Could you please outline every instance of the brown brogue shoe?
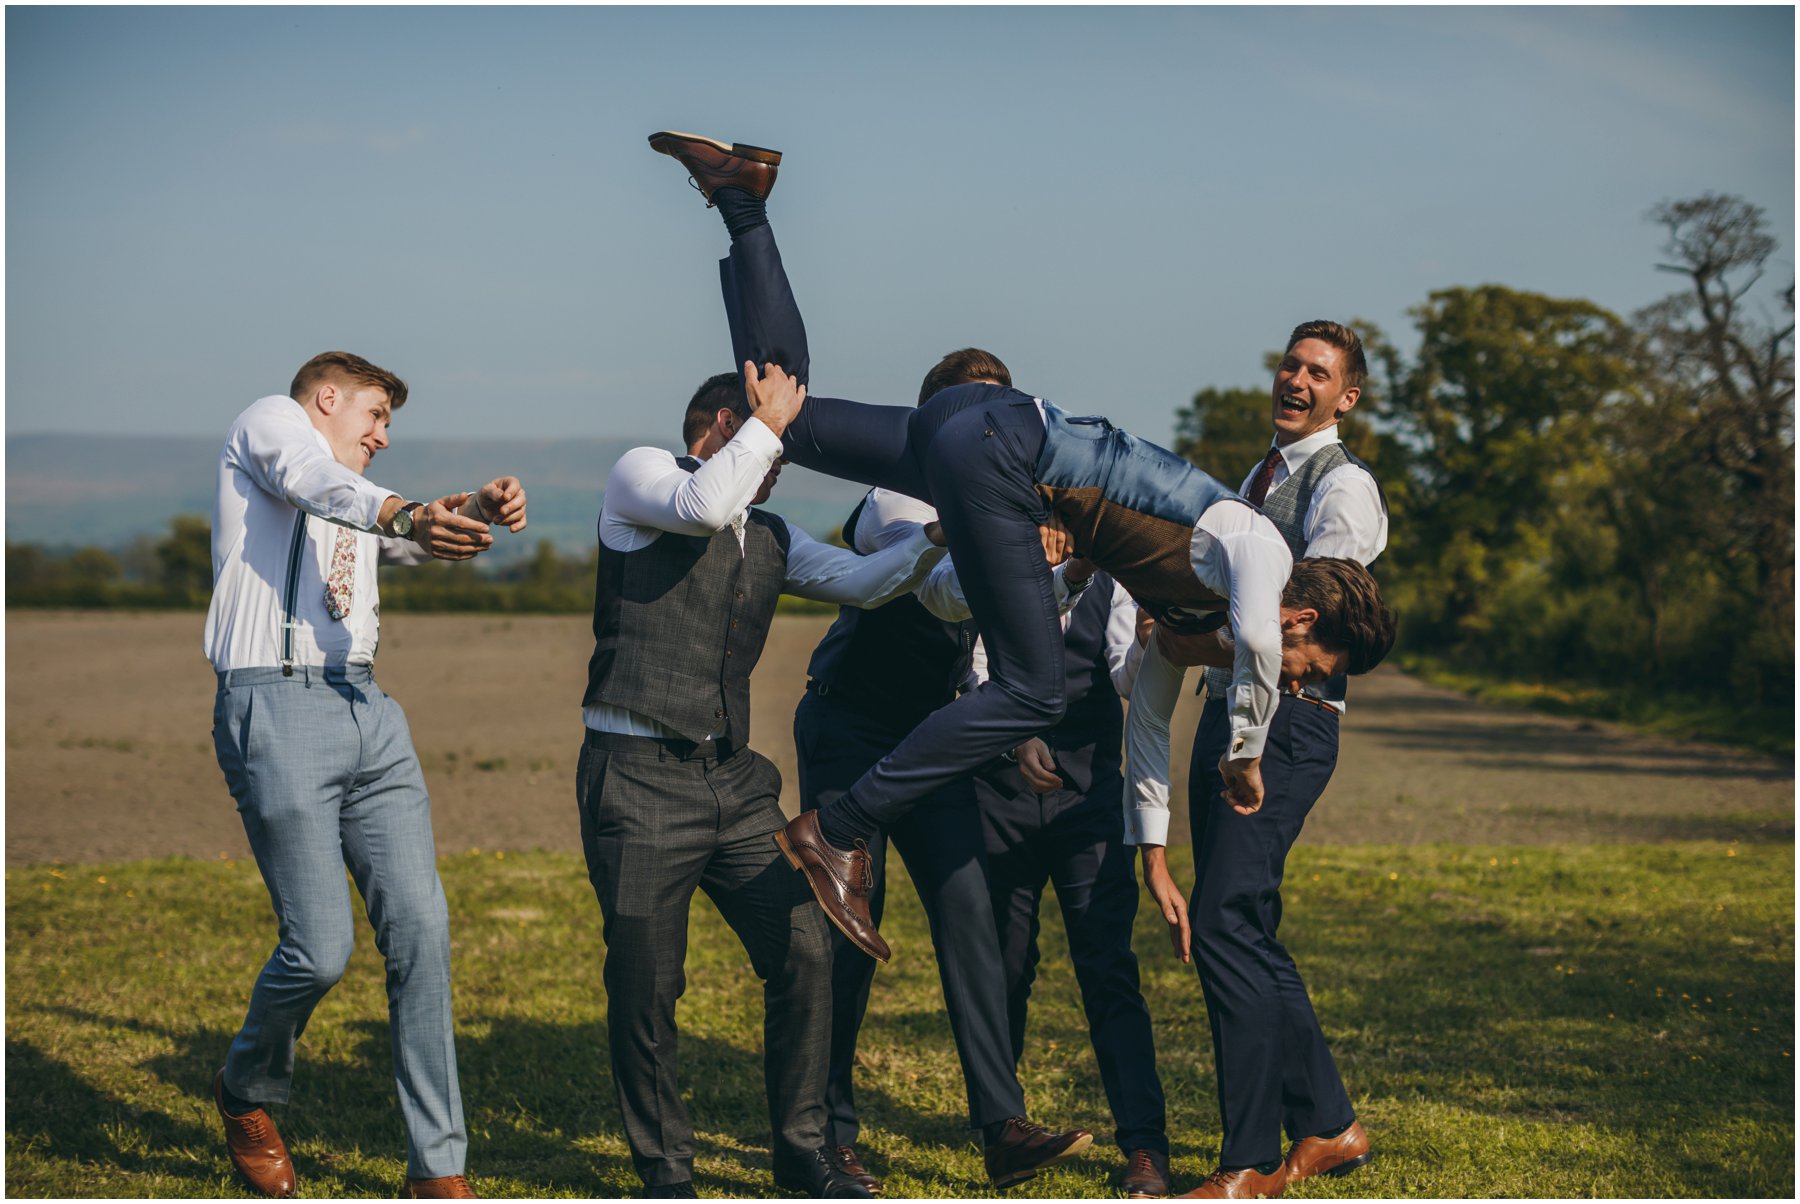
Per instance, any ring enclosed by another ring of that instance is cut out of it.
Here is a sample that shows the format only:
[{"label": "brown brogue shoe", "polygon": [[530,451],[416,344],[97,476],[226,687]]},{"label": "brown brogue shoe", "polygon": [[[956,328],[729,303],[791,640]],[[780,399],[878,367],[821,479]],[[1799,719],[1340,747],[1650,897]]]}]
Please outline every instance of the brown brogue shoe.
[{"label": "brown brogue shoe", "polygon": [[665,130],[649,135],[649,145],[655,151],[673,157],[689,170],[691,181],[711,206],[714,190],[723,187],[738,188],[759,199],[766,199],[774,184],[782,156],[780,152],[745,144],[727,143],[697,135]]},{"label": "brown brogue shoe", "polygon": [[858,839],[855,849],[845,852],[830,844],[820,832],[817,811],[805,811],[773,837],[791,866],[803,873],[827,917],[855,945],[882,964],[892,956],[889,948],[875,927],[869,912],[869,897],[873,887],[873,865],[865,844]]},{"label": "brown brogue shoe", "polygon": [[828,1148],[826,1152],[836,1168],[866,1190],[873,1197],[883,1196],[883,1185],[881,1180],[873,1175],[860,1161],[859,1155],[853,1146],[842,1145]]},{"label": "brown brogue shoe", "polygon": [[984,1161],[991,1184],[996,1189],[1003,1189],[1030,1179],[1043,1170],[1085,1152],[1092,1144],[1092,1134],[1083,1128],[1056,1133],[1021,1116],[1007,1119],[999,1138],[984,1143]]},{"label": "brown brogue shoe", "polygon": [[408,1177],[406,1185],[406,1199],[444,1198],[457,1199],[469,1199],[478,1198],[464,1175],[454,1175],[434,1178],[416,1178]]},{"label": "brown brogue shoe", "polygon": [[1182,1194],[1179,1198],[1213,1198],[1236,1199],[1272,1198],[1281,1197],[1286,1185],[1284,1169],[1279,1167],[1270,1174],[1261,1174],[1254,1167],[1231,1170],[1220,1168],[1209,1175],[1198,1188]]},{"label": "brown brogue shoe", "polygon": [[242,1115],[233,1115],[226,1110],[223,1098],[223,1070],[214,1075],[213,1096],[223,1122],[231,1162],[250,1187],[264,1195],[277,1198],[286,1198],[295,1195],[296,1183],[292,1161],[275,1125],[265,1110],[258,1108]]},{"label": "brown brogue shoe", "polygon": [[1167,1197],[1172,1193],[1167,1153],[1157,1150],[1142,1148],[1128,1152],[1127,1168],[1119,1184],[1129,1199],[1158,1199]]},{"label": "brown brogue shoe", "polygon": [[1291,1183],[1318,1175],[1342,1176],[1368,1163],[1372,1157],[1369,1140],[1360,1123],[1353,1121],[1346,1130],[1334,1137],[1308,1137],[1292,1144],[1285,1161],[1286,1180]]}]

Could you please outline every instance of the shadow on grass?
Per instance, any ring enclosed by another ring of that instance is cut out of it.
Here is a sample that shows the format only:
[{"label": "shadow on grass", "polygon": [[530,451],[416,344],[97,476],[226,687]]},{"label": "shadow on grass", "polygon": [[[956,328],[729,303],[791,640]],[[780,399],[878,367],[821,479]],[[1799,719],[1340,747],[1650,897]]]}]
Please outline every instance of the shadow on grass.
[{"label": "shadow on grass", "polygon": [[[457,1039],[459,1076],[471,1135],[471,1174],[514,1179],[540,1194],[606,1197],[635,1191],[640,1183],[627,1154],[594,1149],[595,1139],[617,1139],[623,1130],[612,1084],[606,1025],[474,1017]],[[211,1028],[183,1030],[75,1007],[26,1005],[24,1011],[55,1017],[80,1030],[149,1034],[175,1047],[139,1062],[135,1068],[200,1103],[206,1121],[199,1124],[126,1102],[93,1086],[73,1068],[26,1042],[8,1040],[6,1066],[7,1135],[40,1156],[106,1165],[131,1174],[231,1176],[218,1126],[212,1121],[211,1082],[235,1033]],[[332,1057],[310,1058],[302,1041],[290,1103],[272,1109],[303,1182],[329,1182],[339,1195],[392,1195],[398,1183],[369,1173],[338,1154],[357,1151],[379,1158],[403,1157],[405,1137],[395,1098],[388,1025],[378,1019],[339,1024]],[[770,1194],[770,1133],[761,1052],[689,1033],[680,1037],[680,1077],[696,1134],[696,1157],[705,1164],[695,1174],[701,1190],[758,1195]],[[919,1111],[876,1088],[860,1088],[862,1106],[916,1140],[956,1145],[970,1136],[960,1120]],[[923,1176],[932,1172],[899,1157],[892,1166]]]}]

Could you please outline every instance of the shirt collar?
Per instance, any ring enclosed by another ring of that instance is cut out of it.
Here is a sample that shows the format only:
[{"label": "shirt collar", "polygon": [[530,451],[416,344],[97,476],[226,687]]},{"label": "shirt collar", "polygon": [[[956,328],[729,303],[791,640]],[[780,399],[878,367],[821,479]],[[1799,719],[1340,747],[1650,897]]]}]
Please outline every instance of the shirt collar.
[{"label": "shirt collar", "polygon": [[1271,445],[1277,447],[1290,476],[1297,473],[1313,454],[1341,440],[1338,431],[1338,423],[1334,423],[1316,432],[1287,446]]}]

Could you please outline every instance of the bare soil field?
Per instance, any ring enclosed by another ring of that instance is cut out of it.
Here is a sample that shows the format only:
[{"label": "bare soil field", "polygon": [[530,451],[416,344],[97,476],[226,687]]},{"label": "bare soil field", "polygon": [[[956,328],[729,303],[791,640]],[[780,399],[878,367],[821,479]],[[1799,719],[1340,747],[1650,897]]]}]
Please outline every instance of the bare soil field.
[{"label": "bare soil field", "polygon": [[[1793,764],[1735,751],[1636,736],[1605,724],[1488,707],[1384,669],[1354,684],[1339,769],[1302,840],[1313,844],[1632,842],[1707,839],[1750,841],[1793,839]],[[200,649],[201,614],[10,611],[6,636],[6,864],[136,859],[149,856],[242,857],[249,851],[210,744],[213,675]],[[572,780],[581,731],[578,707],[592,638],[585,617],[401,615],[387,618],[377,671],[382,686],[405,706],[433,798],[437,843],[442,854],[479,849],[579,849]],[[782,768],[789,812],[795,807],[791,716],[805,684],[805,664],[828,620],[807,616],[781,616],[755,675],[752,744]],[[1197,701],[1189,695],[1177,717],[1175,798],[1185,798],[1186,741],[1196,724]]]}]

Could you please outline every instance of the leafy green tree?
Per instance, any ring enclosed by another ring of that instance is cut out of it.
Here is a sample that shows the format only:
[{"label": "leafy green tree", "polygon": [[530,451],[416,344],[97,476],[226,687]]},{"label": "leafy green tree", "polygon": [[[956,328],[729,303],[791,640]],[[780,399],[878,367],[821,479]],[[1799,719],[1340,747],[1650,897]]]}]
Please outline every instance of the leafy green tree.
[{"label": "leafy green tree", "polygon": [[204,605],[210,594],[212,583],[210,524],[205,517],[197,515],[178,515],[170,521],[170,534],[156,545],[156,555],[161,567],[161,583],[179,600],[191,605]]},{"label": "leafy green tree", "polygon": [[1543,557],[1542,535],[1557,517],[1562,488],[1576,469],[1600,457],[1599,417],[1633,386],[1628,330],[1616,316],[1586,300],[1556,298],[1487,285],[1439,290],[1412,312],[1422,339],[1416,358],[1396,374],[1384,412],[1396,438],[1410,449],[1410,503],[1403,535],[1392,550],[1404,578],[1403,602],[1412,636],[1433,643],[1479,640],[1492,634],[1486,602],[1526,556]]}]

